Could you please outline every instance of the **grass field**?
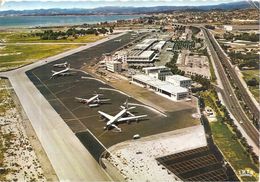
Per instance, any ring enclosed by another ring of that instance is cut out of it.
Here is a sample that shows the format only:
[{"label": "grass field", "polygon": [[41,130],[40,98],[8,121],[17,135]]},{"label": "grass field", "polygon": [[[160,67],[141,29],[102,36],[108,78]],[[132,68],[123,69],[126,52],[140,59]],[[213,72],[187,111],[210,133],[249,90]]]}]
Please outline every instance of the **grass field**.
[{"label": "grass field", "polygon": [[64,51],[78,47],[80,45],[9,45],[2,47],[0,50],[0,71],[3,71],[16,68],[21,66],[24,65],[29,64],[40,59],[55,55]]},{"label": "grass field", "polygon": [[[21,45],[8,44],[0,46],[0,71],[4,71],[17,68],[21,66],[26,65],[38,60],[55,55],[68,50],[76,48],[80,46],[80,44],[63,44],[65,45],[59,44],[50,44],[46,45],[42,44],[28,45]],[[0,43],[87,43],[94,42],[98,40],[103,38],[102,36],[90,35],[79,37],[77,39],[73,38],[69,38],[65,40],[41,40],[40,37],[34,36],[29,32],[36,30],[27,30],[25,29],[20,31],[16,30],[4,31],[0,32]],[[58,30],[53,31],[64,31],[60,29]]]},{"label": "grass field", "polygon": [[83,36],[76,38],[78,39],[73,38],[69,38],[64,40],[41,40],[39,36],[32,36],[31,33],[27,32],[19,32],[15,31],[17,32],[0,32],[0,42],[11,43],[17,43],[17,42],[21,43],[25,43],[46,42],[46,43],[48,42],[67,43],[85,43],[94,42],[104,37],[101,36],[97,36],[93,34]]},{"label": "grass field", "polygon": [[[246,71],[242,71],[242,73],[244,77],[245,81],[249,80],[253,78],[256,78],[259,83],[260,81],[260,74],[259,70],[244,70]],[[260,91],[259,86],[254,86],[256,87],[249,87],[249,89],[259,103],[260,103],[260,93],[259,93]]]},{"label": "grass field", "polygon": [[[243,147],[235,137],[235,135],[230,129],[227,125],[223,124],[220,122],[211,122],[210,125],[212,132],[214,141],[219,148],[220,148],[223,153],[225,157],[231,164],[237,172],[238,172],[247,168],[249,168],[258,173],[259,169],[253,163],[250,158],[246,153],[246,152]],[[241,177],[243,181],[256,181],[258,180],[254,177]]]}]

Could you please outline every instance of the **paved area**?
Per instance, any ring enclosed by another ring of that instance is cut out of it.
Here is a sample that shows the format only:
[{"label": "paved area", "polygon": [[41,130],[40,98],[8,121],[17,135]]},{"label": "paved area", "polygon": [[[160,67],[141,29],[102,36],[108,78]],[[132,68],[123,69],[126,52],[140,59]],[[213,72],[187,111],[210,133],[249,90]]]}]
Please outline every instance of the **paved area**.
[{"label": "paved area", "polygon": [[[54,62],[32,70],[27,73],[29,77],[52,106],[60,115],[66,123],[86,147],[94,156],[97,161],[105,148],[132,138],[137,133],[142,136],[147,136],[160,133],[200,124],[199,120],[192,117],[192,114],[197,112],[196,107],[191,106],[187,103],[177,109],[178,104],[180,106],[183,104],[177,103],[172,103],[172,108],[176,108],[166,112],[167,117],[161,115],[161,114],[150,109],[139,105],[136,109],[132,111],[135,114],[146,114],[148,115],[147,119],[137,122],[132,122],[131,124],[123,123],[119,125],[123,132],[119,133],[112,130],[106,131],[102,130],[106,123],[100,119],[97,111],[100,110],[115,116],[120,110],[120,106],[125,102],[127,96],[116,90],[104,82],[94,79],[89,75],[82,71],[74,70],[76,73],[70,76],[59,77],[55,79],[49,79]],[[130,34],[129,34],[121,38],[122,42],[117,42],[111,41],[60,59],[55,62],[56,63],[67,61],[71,64],[71,67],[77,69],[87,64],[93,64],[103,53],[114,51],[128,42],[132,40]],[[90,108],[83,104],[77,102],[73,97],[83,97],[88,98],[92,97],[95,92],[102,93],[107,98],[111,98],[111,103],[95,108]],[[137,104],[141,104],[140,102],[132,98],[128,101]],[[163,101],[164,99],[157,96],[155,102]],[[96,143],[92,145],[89,145],[90,142]],[[97,140],[101,142],[96,142]]]},{"label": "paved area", "polygon": [[[88,48],[100,44],[110,39],[107,38],[87,45],[74,50],[69,51],[37,62],[19,69],[12,71],[0,73],[0,76],[8,77],[33,127],[36,132],[39,139],[58,177],[62,181],[107,181],[109,179],[91,155],[75,136],[71,130],[64,122],[58,113],[54,111],[52,107],[30,80],[25,74],[26,71],[45,64]],[[121,35],[116,35],[116,37]]]},{"label": "paved area", "polygon": [[107,159],[114,167],[118,169],[123,177],[128,181],[167,181],[180,180],[177,176],[166,169],[156,161],[156,158],[189,150],[207,146],[206,138],[203,126],[195,126],[187,128],[164,133],[142,138],[135,140],[131,140],[123,142],[113,146],[108,149],[111,155]]}]

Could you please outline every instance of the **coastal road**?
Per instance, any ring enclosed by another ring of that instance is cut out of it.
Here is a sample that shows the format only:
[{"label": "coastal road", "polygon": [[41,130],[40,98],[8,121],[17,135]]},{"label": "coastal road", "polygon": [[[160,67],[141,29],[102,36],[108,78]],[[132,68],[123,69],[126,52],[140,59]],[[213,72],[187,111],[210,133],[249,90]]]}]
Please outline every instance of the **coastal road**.
[{"label": "coastal road", "polygon": [[237,121],[237,122],[243,129],[247,135],[253,141],[259,152],[259,133],[252,123],[248,118],[240,104],[235,94],[229,79],[226,74],[223,66],[220,60],[221,59],[216,52],[215,48],[213,47],[214,41],[211,36],[212,36],[207,29],[202,28],[204,35],[205,35],[206,43],[209,49],[215,65],[219,76],[219,80],[222,84],[223,88],[218,90],[221,94],[228,109]]},{"label": "coastal road", "polygon": [[0,77],[7,77],[10,81],[37,135],[53,167],[60,181],[108,181],[110,179],[100,167],[96,161],[88,151],[82,144],[63,120],[44,97],[27,76],[25,73],[27,71],[45,64],[67,56],[102,43],[109,40],[120,36],[124,34],[113,35],[109,37],[87,45],[46,59],[41,60],[30,65],[12,71],[0,73]]}]

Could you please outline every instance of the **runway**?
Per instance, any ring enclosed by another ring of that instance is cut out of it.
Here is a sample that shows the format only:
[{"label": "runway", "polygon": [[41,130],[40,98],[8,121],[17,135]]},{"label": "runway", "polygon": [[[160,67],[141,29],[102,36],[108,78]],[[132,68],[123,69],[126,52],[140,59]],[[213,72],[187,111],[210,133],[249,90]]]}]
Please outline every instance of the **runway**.
[{"label": "runway", "polygon": [[[58,55],[41,60],[33,64],[11,71],[0,73],[0,77],[7,77],[10,81],[19,99],[21,104],[35,131],[57,175],[60,181],[107,181],[111,179],[105,174],[96,161],[88,151],[76,137],[69,127],[65,124],[63,120],[39,91],[25,74],[26,71],[56,60],[63,57],[102,43],[110,39],[104,39],[96,42]],[[123,34],[111,36],[110,38],[121,36]]]}]

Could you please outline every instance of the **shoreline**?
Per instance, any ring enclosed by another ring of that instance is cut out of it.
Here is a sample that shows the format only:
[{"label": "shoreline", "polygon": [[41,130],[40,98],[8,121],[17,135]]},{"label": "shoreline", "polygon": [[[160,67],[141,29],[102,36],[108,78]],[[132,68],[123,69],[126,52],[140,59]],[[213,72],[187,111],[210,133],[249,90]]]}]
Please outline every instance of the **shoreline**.
[{"label": "shoreline", "polygon": [[[109,23],[121,20],[127,21],[146,16],[145,14],[95,14],[78,15],[74,14],[76,15],[26,15],[0,16],[0,21],[1,23],[1,19],[6,19],[7,22],[9,20],[7,19],[24,18],[40,18],[40,17],[44,18],[49,18],[53,17],[58,18],[56,17],[67,18],[75,18],[75,21],[70,22],[70,20],[68,20],[64,19],[63,21],[57,20],[57,22],[50,22],[46,19],[45,22],[37,22],[31,25],[21,23],[20,24],[18,19],[17,25],[11,25],[7,23],[7,25],[0,25],[0,30],[11,29],[28,29],[49,28],[55,28],[70,27],[81,26],[85,24],[90,25],[97,25],[103,22],[107,22]],[[94,17],[92,18],[102,17],[107,18],[107,19],[93,20],[90,19],[85,21],[81,19],[77,23],[77,18],[86,18],[89,17]],[[115,19],[112,18],[115,17]]]}]

